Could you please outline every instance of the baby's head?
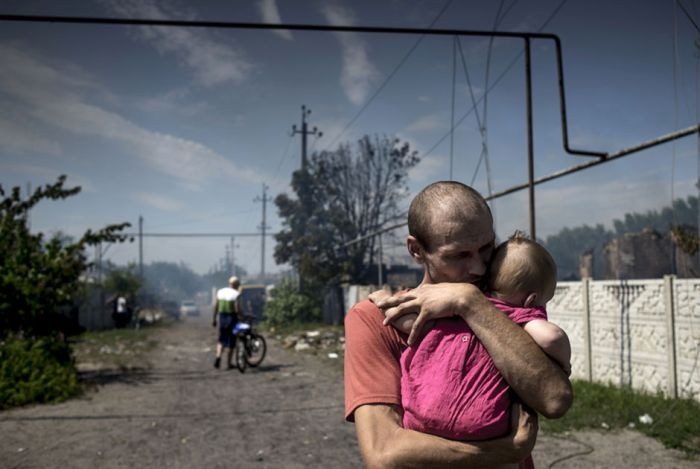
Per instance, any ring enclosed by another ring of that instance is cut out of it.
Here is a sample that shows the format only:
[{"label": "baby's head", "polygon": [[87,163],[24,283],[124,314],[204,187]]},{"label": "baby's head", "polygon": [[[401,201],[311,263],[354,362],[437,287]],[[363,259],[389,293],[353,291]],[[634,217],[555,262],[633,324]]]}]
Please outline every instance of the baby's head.
[{"label": "baby's head", "polygon": [[531,307],[536,306],[543,306],[553,297],[556,285],[557,273],[556,263],[546,249],[520,232],[516,233],[496,248],[493,255],[488,276],[488,286],[492,296],[511,305]]}]

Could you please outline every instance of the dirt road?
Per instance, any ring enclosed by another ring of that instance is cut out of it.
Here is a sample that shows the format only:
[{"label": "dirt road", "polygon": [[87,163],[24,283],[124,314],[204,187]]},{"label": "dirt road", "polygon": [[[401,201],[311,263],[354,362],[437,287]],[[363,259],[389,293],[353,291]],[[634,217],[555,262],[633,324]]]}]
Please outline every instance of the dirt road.
[{"label": "dirt road", "polygon": [[[0,466],[10,468],[224,468],[362,468],[353,426],[343,421],[342,372],[328,358],[283,349],[276,340],[268,340],[268,355],[260,367],[241,374],[236,370],[215,370],[212,366],[213,329],[206,319],[191,319],[157,331],[159,346],[151,357],[149,368],[142,371],[102,373],[98,386],[83,397],[56,405],[28,407],[0,413]],[[664,450],[659,444],[635,432],[611,433],[585,432],[565,439],[541,436],[535,453],[536,467],[579,468],[604,467],[697,468],[697,462],[684,461],[676,453]],[[577,453],[590,453],[568,458]]]}]

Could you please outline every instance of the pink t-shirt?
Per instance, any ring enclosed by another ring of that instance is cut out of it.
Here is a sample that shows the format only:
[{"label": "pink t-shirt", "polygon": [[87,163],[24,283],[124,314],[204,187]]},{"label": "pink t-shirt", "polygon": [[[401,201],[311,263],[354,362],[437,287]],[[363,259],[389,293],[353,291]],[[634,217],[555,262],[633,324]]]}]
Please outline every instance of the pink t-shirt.
[{"label": "pink t-shirt", "polygon": [[[509,432],[509,410],[511,402],[508,394],[510,388],[498,371],[483,345],[461,318],[440,319],[418,344],[407,348],[401,356],[401,383],[402,405],[404,409],[403,423],[404,427],[450,439],[475,441],[503,436]],[[513,307],[490,297],[493,304],[520,326],[534,319],[548,319],[544,307],[530,308]]]}]

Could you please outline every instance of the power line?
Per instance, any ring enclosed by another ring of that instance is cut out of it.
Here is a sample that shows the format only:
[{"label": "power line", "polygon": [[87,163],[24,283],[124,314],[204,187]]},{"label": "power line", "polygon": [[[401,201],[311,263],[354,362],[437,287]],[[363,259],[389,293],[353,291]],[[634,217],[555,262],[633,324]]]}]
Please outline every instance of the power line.
[{"label": "power line", "polygon": [[695,28],[698,33],[700,33],[700,28],[693,18],[689,13],[685,7],[681,0],[676,0],[676,3],[681,9],[691,23]]},{"label": "power line", "polygon": [[[383,90],[390,81],[416,49],[426,36],[424,32],[403,57],[384,81],[377,89],[369,99],[355,115],[324,149],[329,150],[351,126],[356,122],[359,117],[368,107],[372,102]],[[440,11],[430,24],[427,29],[430,29],[438,20],[447,9],[452,2],[452,0],[448,0]]]},{"label": "power line", "polygon": [[[233,236],[236,237],[257,237],[261,236],[261,233],[251,233],[247,232],[239,233],[224,233],[220,232],[202,233],[177,233],[155,232],[150,233],[124,233],[125,236],[134,237],[139,237],[137,236],[160,238],[171,237],[175,238],[182,237],[198,238],[219,237],[229,238]],[[266,232],[264,236],[274,236],[278,233]]]},{"label": "power line", "polygon": [[[478,102],[483,101],[491,90],[496,87],[505,76],[522,56],[525,52],[521,50],[514,58],[494,82],[493,84],[487,88],[481,98],[479,98]],[[427,152],[423,154],[423,158],[429,155],[449,136],[451,132],[463,122],[465,118],[469,116],[476,108],[472,107],[458,120],[454,127],[448,130]],[[538,28],[538,32],[541,32],[558,13],[560,10],[568,0],[562,0],[545,22]],[[492,31],[490,37],[501,37],[502,32]],[[537,36],[527,36],[534,38]]]}]

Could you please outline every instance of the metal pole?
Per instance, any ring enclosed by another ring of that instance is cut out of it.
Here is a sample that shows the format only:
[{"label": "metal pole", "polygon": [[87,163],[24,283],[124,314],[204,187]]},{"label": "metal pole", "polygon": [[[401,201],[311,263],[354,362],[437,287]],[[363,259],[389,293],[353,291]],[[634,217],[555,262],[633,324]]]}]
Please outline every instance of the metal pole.
[{"label": "metal pole", "polygon": [[533,131],[532,104],[531,48],[529,38],[525,38],[525,63],[526,85],[526,99],[527,121],[528,147],[528,183],[529,205],[529,216],[530,236],[532,240],[536,240],[535,192],[534,177],[534,154]]}]

